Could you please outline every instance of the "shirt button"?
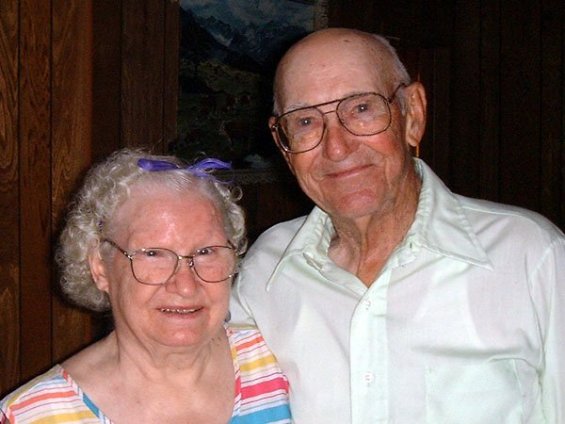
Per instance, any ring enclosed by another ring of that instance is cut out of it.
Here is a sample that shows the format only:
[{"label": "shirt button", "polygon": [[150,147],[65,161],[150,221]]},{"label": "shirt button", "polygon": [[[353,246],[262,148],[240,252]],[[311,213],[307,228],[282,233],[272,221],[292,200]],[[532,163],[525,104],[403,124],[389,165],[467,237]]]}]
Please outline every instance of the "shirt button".
[{"label": "shirt button", "polygon": [[365,309],[368,310],[371,308],[371,300],[366,300],[364,301],[365,307]]},{"label": "shirt button", "polygon": [[367,386],[372,384],[375,378],[373,373],[371,372],[366,372],[364,375],[364,380]]}]

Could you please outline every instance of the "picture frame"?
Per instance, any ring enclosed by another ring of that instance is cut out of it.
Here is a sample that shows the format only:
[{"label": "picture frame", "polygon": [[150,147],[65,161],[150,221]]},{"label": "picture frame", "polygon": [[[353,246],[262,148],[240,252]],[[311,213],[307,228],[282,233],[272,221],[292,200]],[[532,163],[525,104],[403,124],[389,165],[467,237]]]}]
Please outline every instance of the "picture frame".
[{"label": "picture frame", "polygon": [[272,83],[275,67],[283,52],[294,42],[308,33],[327,26],[327,0],[180,0],[179,99],[177,122],[177,137],[169,146],[170,152],[190,162],[205,156],[218,158],[231,163],[233,169],[245,171],[241,175],[268,180],[272,170],[284,165],[273,141],[267,124],[272,108]]}]

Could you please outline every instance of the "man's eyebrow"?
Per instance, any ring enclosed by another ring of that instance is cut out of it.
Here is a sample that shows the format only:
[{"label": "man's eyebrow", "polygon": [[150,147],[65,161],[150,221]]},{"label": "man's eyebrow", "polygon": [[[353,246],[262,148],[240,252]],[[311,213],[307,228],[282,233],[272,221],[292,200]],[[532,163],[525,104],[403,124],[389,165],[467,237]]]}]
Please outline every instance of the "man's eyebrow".
[{"label": "man's eyebrow", "polygon": [[282,111],[282,113],[286,113],[297,109],[305,108],[314,106],[317,104],[312,105],[307,103],[301,102],[302,103],[297,103],[289,105],[289,106]]}]

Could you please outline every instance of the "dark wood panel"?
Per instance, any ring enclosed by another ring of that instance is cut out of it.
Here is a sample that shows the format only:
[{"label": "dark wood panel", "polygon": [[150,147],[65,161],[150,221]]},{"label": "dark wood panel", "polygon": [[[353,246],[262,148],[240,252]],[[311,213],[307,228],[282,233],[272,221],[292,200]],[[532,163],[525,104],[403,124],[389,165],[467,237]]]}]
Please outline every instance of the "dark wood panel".
[{"label": "dark wood panel", "polygon": [[476,0],[458,2],[454,17],[455,21],[452,45],[452,53],[453,65],[451,77],[451,134],[449,158],[450,177],[447,181],[448,185],[455,191],[462,194],[476,197],[479,193],[480,170],[479,166],[480,148],[480,53],[479,45],[480,35],[480,1]]},{"label": "dark wood panel", "polygon": [[499,24],[501,20],[499,2],[483,2],[481,9],[480,36],[480,119],[478,123],[479,129],[480,154],[477,158],[480,168],[478,197],[497,201],[500,197],[499,173],[500,151],[500,61],[500,35]]},{"label": "dark wood panel", "polygon": [[258,176],[242,180],[236,175],[235,181],[241,186],[243,193],[241,204],[245,210],[246,214],[247,229],[249,241],[252,242],[264,231],[275,224],[284,221],[309,213],[314,205],[303,193],[289,171],[281,169],[275,179],[266,179]]},{"label": "dark wood panel", "polygon": [[501,48],[500,71],[503,76],[500,83],[501,97],[501,109],[500,132],[501,139],[500,158],[500,201],[507,203],[511,203],[537,210],[540,206],[540,123],[541,117],[540,100],[540,14],[538,2],[525,3],[515,1],[501,2],[501,24],[500,32]]},{"label": "dark wood panel", "polygon": [[25,224],[21,233],[21,271],[20,280],[21,328],[20,332],[21,342],[21,377],[25,379],[32,377],[51,364],[51,296],[50,283],[51,261],[50,243],[51,237],[50,204],[50,179],[45,177],[50,174],[50,140],[51,136],[50,117],[50,60],[51,12],[49,3],[30,0],[21,0],[20,5],[20,16],[21,28],[25,28],[20,37],[20,118],[19,122],[20,168],[20,218]]},{"label": "dark wood panel", "polygon": [[[558,87],[565,87],[562,68],[565,64],[565,46],[563,33],[565,26],[563,22],[565,18],[564,5],[563,0],[546,0],[541,2],[541,94],[540,99],[541,109],[541,132],[540,137],[541,147],[541,173],[540,212],[558,224],[560,220],[560,200],[565,204],[565,199],[559,189],[565,182],[560,174],[565,165],[561,156],[561,151],[565,150],[564,143],[562,119],[565,115],[564,98]],[[561,210],[561,224],[565,223]]]},{"label": "dark wood panel", "polygon": [[[53,15],[52,42],[52,105],[53,113],[52,132],[53,136],[52,147],[53,212],[52,217],[55,227],[59,227],[63,211],[85,170],[91,165],[91,154],[92,67],[92,1],[69,2],[65,0],[52,0]],[[66,305],[55,297],[53,304],[53,361],[58,361],[92,341],[95,335],[91,315]]]},{"label": "dark wood panel", "polygon": [[378,32],[379,28],[379,21],[374,18],[381,15],[377,12],[378,2],[371,0],[344,1],[340,0],[328,0],[328,26],[333,27],[338,26],[355,28],[371,32]]},{"label": "dark wood panel", "polygon": [[[559,178],[560,182],[560,201],[559,214],[560,218],[557,221],[565,232],[565,81],[565,60],[562,60],[561,65],[561,70],[560,74],[561,78],[561,90],[556,89],[556,92],[560,92],[561,104],[561,120],[560,145],[561,154]],[[565,32],[565,11],[562,3],[561,16],[562,57],[565,58]]]},{"label": "dark wood panel", "polygon": [[156,151],[163,151],[163,102],[164,66],[164,36],[165,32],[164,23],[164,0],[148,0],[141,2],[137,0],[122,0],[123,7],[122,14],[123,25],[122,42],[122,87],[121,91],[122,109],[122,125],[121,132],[122,142],[128,146],[155,146]]},{"label": "dark wood panel", "polygon": [[417,155],[426,161],[435,171],[441,177],[445,179],[449,178],[448,156],[450,151],[449,122],[450,114],[450,100],[449,96],[450,84],[449,72],[450,68],[450,54],[447,48],[417,49],[417,72],[413,73],[414,79],[420,81],[426,89],[427,103],[427,117],[426,130],[418,150]]},{"label": "dark wood panel", "polygon": [[93,96],[92,103],[92,125],[93,133],[92,154],[94,160],[100,160],[121,146],[121,72],[122,4],[121,0],[97,0],[92,3],[93,11],[93,49],[92,92]]},{"label": "dark wood panel", "polygon": [[179,6],[173,2],[165,2],[164,54],[164,77],[162,98],[164,99],[163,112],[163,153],[165,153],[167,144],[176,138],[177,132],[177,123],[179,82],[178,77],[179,62],[180,30]]},{"label": "dark wood panel", "polygon": [[[430,125],[431,161],[429,162],[437,174],[443,179],[447,181],[449,177],[449,154],[451,150],[450,125],[451,102],[450,95],[451,81],[450,77],[451,59],[451,54],[448,48],[443,47],[433,48],[433,80],[428,89],[430,95],[428,113],[428,121],[433,125]],[[427,154],[428,148],[426,141],[421,148],[421,155],[424,160],[428,160]]]},{"label": "dark wood panel", "polygon": [[19,273],[19,224],[17,204],[19,199],[18,172],[18,135],[17,131],[18,115],[18,52],[19,42],[18,37],[19,29],[17,0],[7,0],[0,2],[0,195],[0,240],[0,309],[0,393],[14,386],[19,380]]}]

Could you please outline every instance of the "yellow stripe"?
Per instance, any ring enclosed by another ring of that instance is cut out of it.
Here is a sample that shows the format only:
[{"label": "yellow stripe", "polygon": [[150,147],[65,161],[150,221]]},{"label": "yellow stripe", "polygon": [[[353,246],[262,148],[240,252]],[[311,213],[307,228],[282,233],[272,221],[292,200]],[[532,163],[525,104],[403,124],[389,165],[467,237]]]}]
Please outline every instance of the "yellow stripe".
[{"label": "yellow stripe", "polygon": [[42,424],[65,423],[69,423],[81,422],[85,419],[98,419],[90,410],[84,410],[86,411],[81,411],[69,413],[52,415],[48,417],[40,418],[30,423],[31,424]]},{"label": "yellow stripe", "polygon": [[273,355],[269,355],[264,357],[258,358],[250,362],[240,363],[240,367],[241,371],[245,371],[247,372],[252,371],[272,365],[276,363],[275,359]]}]

